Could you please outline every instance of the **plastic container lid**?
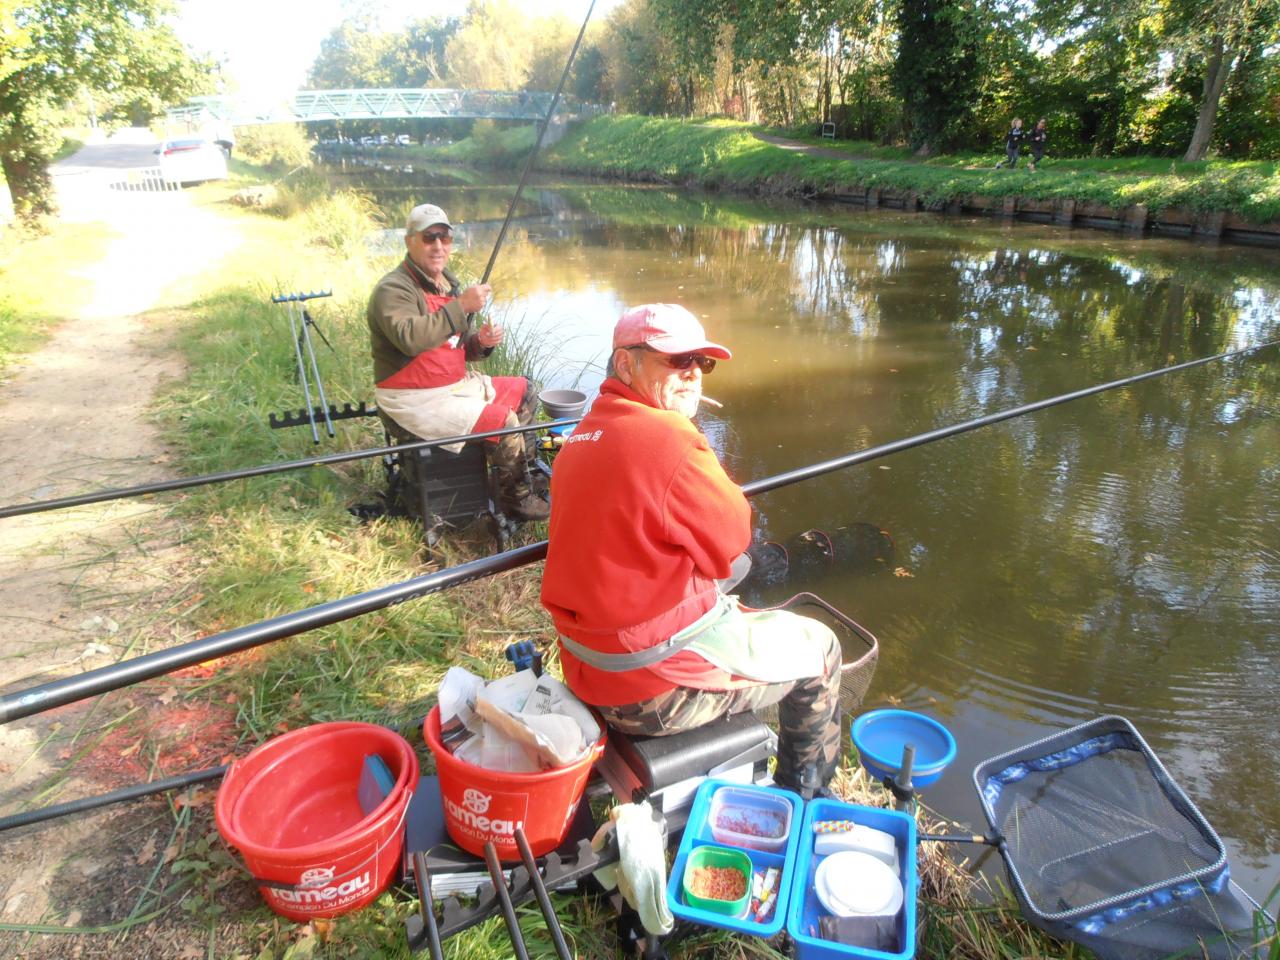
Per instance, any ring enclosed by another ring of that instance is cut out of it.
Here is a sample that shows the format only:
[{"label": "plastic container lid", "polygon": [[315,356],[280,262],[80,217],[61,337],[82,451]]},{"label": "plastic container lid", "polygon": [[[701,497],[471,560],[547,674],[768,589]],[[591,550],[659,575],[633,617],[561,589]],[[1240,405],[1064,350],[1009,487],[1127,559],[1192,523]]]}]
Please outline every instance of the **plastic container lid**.
[{"label": "plastic container lid", "polygon": [[859,851],[842,851],[826,857],[818,866],[815,876],[815,891],[824,908],[834,916],[896,915],[903,905],[904,895],[902,884],[891,868],[872,855]]},{"label": "plastic container lid", "polygon": [[718,843],[770,852],[779,852],[785,847],[791,830],[792,806],[784,797],[770,794],[766,789],[751,788],[719,787],[713,795],[707,820],[714,838]]}]

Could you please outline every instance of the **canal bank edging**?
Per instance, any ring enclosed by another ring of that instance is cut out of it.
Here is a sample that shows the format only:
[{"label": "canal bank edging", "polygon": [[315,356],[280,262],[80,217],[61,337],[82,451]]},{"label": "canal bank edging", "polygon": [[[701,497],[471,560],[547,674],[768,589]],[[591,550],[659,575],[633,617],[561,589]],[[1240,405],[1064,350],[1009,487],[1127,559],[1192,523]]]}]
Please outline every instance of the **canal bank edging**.
[{"label": "canal bank edging", "polygon": [[925,202],[916,190],[902,192],[876,187],[820,193],[818,199],[877,208],[898,209],[910,212],[935,212],[957,215],[976,214],[1031,222],[1119,231],[1136,235],[1165,235],[1212,242],[1223,241],[1280,249],[1280,223],[1257,224],[1225,211],[1194,211],[1183,208],[1168,208],[1152,213],[1145,204],[1134,204],[1123,208],[1071,199],[1043,200],[1026,197],[992,197],[970,194],[946,200]]}]

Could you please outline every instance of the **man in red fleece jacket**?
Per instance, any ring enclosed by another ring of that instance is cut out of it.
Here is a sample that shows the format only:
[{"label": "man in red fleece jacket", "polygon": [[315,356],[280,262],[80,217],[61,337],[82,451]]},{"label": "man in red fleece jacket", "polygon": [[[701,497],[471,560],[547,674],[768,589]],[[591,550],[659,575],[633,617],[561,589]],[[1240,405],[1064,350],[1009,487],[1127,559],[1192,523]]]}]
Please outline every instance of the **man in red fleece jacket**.
[{"label": "man in red fleece jacket", "polygon": [[731,351],[708,340],[699,321],[680,305],[651,303],[625,312],[615,327],[607,377],[591,409],[559,453],[553,470],[549,545],[541,596],[559,631],[565,680],[579,698],[597,707],[610,725],[627,733],[662,735],[696,728],[720,716],[779,703],[780,738],[775,782],[790,789],[825,787],[834,773],[839,751],[839,642],[820,622],[785,612],[746,612],[716,587],[751,541],[750,506],[692,421],[702,397],[702,379]]}]

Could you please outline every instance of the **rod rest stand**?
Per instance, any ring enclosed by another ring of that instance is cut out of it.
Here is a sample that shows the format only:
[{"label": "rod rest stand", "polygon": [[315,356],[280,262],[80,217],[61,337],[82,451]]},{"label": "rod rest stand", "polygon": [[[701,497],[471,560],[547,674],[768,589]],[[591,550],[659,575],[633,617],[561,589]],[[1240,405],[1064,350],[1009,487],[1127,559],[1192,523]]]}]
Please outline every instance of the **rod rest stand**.
[{"label": "rod rest stand", "polygon": [[[549,891],[584,879],[596,870],[618,861],[619,853],[616,842],[611,841],[599,852],[593,850],[589,839],[579,840],[575,858],[565,861],[556,850],[546,855],[540,872],[544,883]],[[456,896],[444,898],[439,926],[440,938],[445,939],[500,914],[499,897],[493,885],[485,885],[473,904],[463,905]],[[534,898],[534,888],[527,869],[521,864],[513,867],[508,888],[512,904],[517,906]],[[406,918],[405,925],[407,942],[411,951],[417,952],[427,947],[427,935],[422,917],[415,913]]]},{"label": "rod rest stand", "polygon": [[[325,409],[317,406],[312,408],[310,417],[305,407],[294,411],[284,411],[279,414],[269,412],[269,424],[272,429],[276,429],[311,424],[312,418],[323,419],[325,415]],[[375,404],[362,400],[356,407],[349,403],[344,403],[340,411],[334,404],[327,405],[328,419],[332,421],[378,416],[379,411]]]}]

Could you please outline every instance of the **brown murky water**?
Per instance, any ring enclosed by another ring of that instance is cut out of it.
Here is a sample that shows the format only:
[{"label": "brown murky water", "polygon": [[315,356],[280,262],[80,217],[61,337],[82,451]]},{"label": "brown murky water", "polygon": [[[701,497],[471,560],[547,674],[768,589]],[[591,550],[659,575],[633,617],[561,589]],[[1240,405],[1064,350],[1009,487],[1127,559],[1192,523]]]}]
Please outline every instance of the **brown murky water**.
[{"label": "brown murky water", "polygon": [[[849,612],[880,637],[883,652],[868,707],[891,704],[924,712],[947,724],[959,743],[958,760],[924,798],[935,810],[984,828],[969,773],[982,760],[1075,723],[1112,712],[1130,718],[1228,843],[1234,877],[1260,899],[1280,880],[1280,722],[1275,705],[1280,633],[1280,354],[1272,349],[1075,402],[771,492],[755,500],[759,538],[786,542],[812,527],[841,537],[841,528],[870,523],[892,536],[893,556],[798,566],[795,582],[759,590],[756,600],[776,600],[809,588]],[[1279,337],[1280,254],[1032,225],[786,203],[766,204],[684,191],[563,185],[528,189],[492,277],[501,313],[535,355],[549,385],[596,387],[611,327],[624,305],[661,300],[681,302],[703,317],[710,334],[736,351],[704,384],[725,409],[702,419],[732,474],[743,482],[1097,383]],[[397,221],[413,202],[439,202],[461,226],[458,250],[482,270],[513,189],[383,173],[364,178]]]}]

